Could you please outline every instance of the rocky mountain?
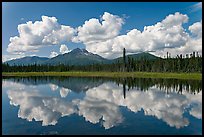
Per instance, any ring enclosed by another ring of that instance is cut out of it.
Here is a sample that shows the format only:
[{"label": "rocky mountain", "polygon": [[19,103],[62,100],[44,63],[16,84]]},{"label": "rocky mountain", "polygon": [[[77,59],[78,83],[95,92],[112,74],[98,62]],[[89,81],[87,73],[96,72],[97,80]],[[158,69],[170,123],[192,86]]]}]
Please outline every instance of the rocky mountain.
[{"label": "rocky mountain", "polygon": [[[20,58],[21,59],[16,59],[5,62],[6,63],[7,63],[10,65],[24,65],[35,64],[54,65],[64,64],[65,65],[80,65],[99,64],[106,64],[115,63],[119,61],[123,61],[123,57],[121,57],[114,59],[110,60],[102,57],[96,54],[89,52],[85,49],[76,48],[70,52],[63,54],[61,54],[57,56],[52,58],[38,57],[37,56]],[[139,60],[143,58],[145,58],[149,60],[159,59],[159,57],[152,55],[153,54],[142,52],[144,53],[133,54],[129,55],[128,54],[126,59],[129,57],[136,59],[134,60]]]},{"label": "rocky mountain", "polygon": [[107,63],[109,60],[102,57],[96,54],[91,53],[84,49],[77,48],[71,51],[71,52],[59,55],[48,60],[43,63],[43,64],[54,65],[62,64],[69,65],[84,65],[100,63]]}]

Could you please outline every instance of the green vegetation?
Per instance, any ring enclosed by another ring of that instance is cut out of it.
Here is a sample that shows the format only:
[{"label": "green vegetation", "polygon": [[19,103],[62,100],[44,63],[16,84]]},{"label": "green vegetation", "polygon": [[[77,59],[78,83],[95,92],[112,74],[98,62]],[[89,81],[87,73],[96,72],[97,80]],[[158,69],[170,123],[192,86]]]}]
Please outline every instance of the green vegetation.
[{"label": "green vegetation", "polygon": [[[94,71],[101,72],[160,72],[165,73],[163,72],[172,73],[201,73],[202,71],[202,57],[197,54],[197,56],[196,56],[194,51],[193,54],[192,54],[184,56],[181,54],[174,58],[171,58],[170,53],[167,52],[167,57],[165,58],[159,58],[151,59],[143,55],[140,59],[134,58],[130,56],[126,56],[125,52],[126,52],[124,47],[123,52],[123,58],[122,58],[113,62],[109,64],[99,63],[100,64],[76,65],[67,65],[63,64],[53,65],[43,64],[21,65],[17,65],[11,66],[7,64],[2,63],[2,68],[3,72],[62,72],[75,71],[92,72],[96,72]],[[78,61],[80,60],[76,60],[74,61]]]},{"label": "green vegetation", "polygon": [[165,78],[185,79],[202,80],[202,74],[200,73],[168,73],[144,72],[77,72],[74,71],[70,72],[3,72],[2,75],[5,76],[63,76],[80,77],[112,77],[119,78],[126,77],[151,78]]},{"label": "green vegetation", "polygon": [[152,78],[166,78],[187,79],[193,79],[202,80],[202,57],[198,55],[198,51],[196,57],[194,52],[189,55],[184,56],[181,54],[175,58],[171,58],[170,53],[167,52],[167,57],[165,58],[147,59],[149,58],[142,57],[138,60],[133,58],[130,56],[126,56],[126,51],[124,47],[123,52],[123,58],[111,64],[106,64],[100,63],[102,64],[80,65],[82,66],[76,65],[70,65],[72,66],[62,64],[56,65],[41,65],[37,64],[29,65],[18,65],[10,66],[7,64],[2,63],[3,76],[65,76],[88,77],[115,77],[119,78],[124,77],[129,77]]}]

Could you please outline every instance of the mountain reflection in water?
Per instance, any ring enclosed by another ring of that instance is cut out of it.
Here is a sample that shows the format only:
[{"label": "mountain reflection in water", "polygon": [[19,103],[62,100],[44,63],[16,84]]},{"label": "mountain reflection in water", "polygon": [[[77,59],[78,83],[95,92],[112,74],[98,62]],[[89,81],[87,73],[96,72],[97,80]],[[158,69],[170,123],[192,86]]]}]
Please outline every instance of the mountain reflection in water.
[{"label": "mountain reflection in water", "polygon": [[[160,120],[164,121],[167,125],[178,129],[189,125],[190,123],[189,119],[184,114],[185,112],[198,119],[202,119],[202,81],[190,80],[162,79],[120,78],[122,79],[98,78],[82,78],[60,77],[27,77],[23,78],[19,77],[4,77],[3,82],[3,87],[8,87],[7,93],[10,100],[10,105],[19,106],[18,117],[30,121],[34,120],[37,121],[42,121],[42,126],[56,125],[59,119],[59,118],[76,114],[85,118],[85,120],[94,124],[98,123],[102,123],[102,125],[105,129],[109,129],[122,123],[125,118],[120,111],[120,107],[124,107],[132,112],[136,113],[143,110],[145,116],[153,116]],[[40,85],[45,85],[49,86],[49,92],[59,92],[60,96],[55,96],[52,94],[45,94],[37,87]],[[73,98],[68,100],[70,92],[82,93],[85,95],[81,98]]]}]

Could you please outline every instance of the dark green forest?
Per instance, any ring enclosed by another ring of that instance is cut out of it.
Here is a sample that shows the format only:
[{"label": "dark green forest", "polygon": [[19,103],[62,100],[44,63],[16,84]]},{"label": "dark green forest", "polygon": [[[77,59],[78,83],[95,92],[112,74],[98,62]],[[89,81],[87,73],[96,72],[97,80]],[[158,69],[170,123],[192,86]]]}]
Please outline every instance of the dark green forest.
[{"label": "dark green forest", "polygon": [[172,58],[168,52],[167,53],[166,58],[160,58],[152,60],[153,59],[148,59],[144,57],[139,60],[137,60],[126,55],[125,47],[123,50],[123,59],[111,64],[95,64],[80,66],[81,65],[75,66],[73,65],[69,66],[62,64],[57,65],[53,66],[49,65],[25,65],[20,66],[14,65],[15,66],[10,66],[7,64],[2,63],[2,68],[3,72],[47,72],[51,71],[55,72],[76,71],[89,71],[120,72],[136,72],[134,71],[143,72],[194,72],[202,72],[202,56],[196,55],[195,56],[195,51],[191,54],[182,55],[182,54],[176,56],[176,57]]},{"label": "dark green forest", "polygon": [[102,84],[102,83],[111,81],[115,83],[119,86],[120,85],[124,86],[123,87],[124,96],[125,96],[125,92],[135,88],[144,92],[148,91],[151,87],[155,86],[161,90],[167,93],[176,92],[180,94],[184,91],[186,91],[193,94],[196,94],[202,91],[202,81],[200,80],[190,80],[172,79],[168,79],[148,78],[135,78],[131,77],[121,78],[104,78],[102,79],[98,77],[88,77],[90,78],[84,77],[79,77],[75,78],[73,77],[53,76],[45,76],[25,77],[21,77],[17,76],[7,77],[5,75],[4,79],[8,79],[14,82],[25,83],[28,85],[34,85],[47,84],[52,83],[57,85],[60,87],[68,88],[76,91],[76,89],[80,88],[79,92],[87,90],[87,88],[83,88],[88,85],[89,89],[94,87]]}]

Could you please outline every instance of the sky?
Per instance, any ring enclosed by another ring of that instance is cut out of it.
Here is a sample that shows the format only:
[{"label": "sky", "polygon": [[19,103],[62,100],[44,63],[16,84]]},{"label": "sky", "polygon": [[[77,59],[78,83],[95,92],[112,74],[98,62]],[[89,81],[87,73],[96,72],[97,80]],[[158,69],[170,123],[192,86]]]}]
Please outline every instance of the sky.
[{"label": "sky", "polygon": [[172,57],[181,54],[188,54],[195,51],[202,55],[202,2],[2,2],[2,62],[9,60],[26,56],[54,57],[60,54],[67,53],[76,48],[84,48],[88,51],[110,59],[118,57],[122,55],[123,48],[126,48],[127,54],[134,54],[142,52],[148,52],[155,55],[163,57],[165,56],[167,51],[171,54]]}]

